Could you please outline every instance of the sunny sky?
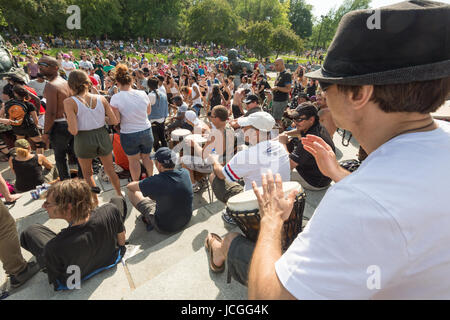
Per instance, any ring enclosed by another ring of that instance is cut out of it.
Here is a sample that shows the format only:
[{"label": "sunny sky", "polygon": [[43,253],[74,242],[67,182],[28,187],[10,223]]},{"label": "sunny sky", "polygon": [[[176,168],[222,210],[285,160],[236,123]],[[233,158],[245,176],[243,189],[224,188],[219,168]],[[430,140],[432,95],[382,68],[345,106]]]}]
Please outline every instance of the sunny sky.
[{"label": "sunny sky", "polygon": [[[319,17],[326,14],[331,8],[335,7],[339,7],[345,0],[306,0],[306,3],[313,5],[313,16]],[[401,0],[371,0],[371,7],[374,8],[389,5],[403,1]],[[449,3],[450,5],[450,0],[437,0],[440,2]]]}]

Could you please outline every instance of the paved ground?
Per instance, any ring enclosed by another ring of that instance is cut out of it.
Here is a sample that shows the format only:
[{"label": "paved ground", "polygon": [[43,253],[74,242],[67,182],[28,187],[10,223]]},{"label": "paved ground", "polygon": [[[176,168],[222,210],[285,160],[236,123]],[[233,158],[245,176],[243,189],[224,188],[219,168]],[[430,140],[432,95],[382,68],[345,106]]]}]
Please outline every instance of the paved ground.
[{"label": "paved ground", "polygon": [[[11,295],[8,299],[23,299],[30,300],[37,299],[50,300],[81,299],[181,299],[185,300],[210,299],[247,299],[247,289],[236,282],[226,283],[226,272],[220,275],[209,272],[206,252],[204,248],[204,240],[208,232],[215,232],[222,236],[233,229],[222,221],[220,212],[226,207],[214,198],[210,204],[207,190],[201,194],[196,194],[194,198],[194,213],[191,221],[184,231],[170,235],[162,235],[153,231],[147,232],[142,224],[136,221],[139,212],[133,208],[126,221],[127,238],[131,245],[128,251],[134,255],[112,269],[99,274],[82,284],[82,289],[66,292],[55,292],[48,283],[46,274],[40,272],[24,286]],[[67,226],[67,222],[60,220],[49,220],[46,212],[41,207],[43,200],[32,200],[29,191],[9,210],[16,220],[19,233],[33,223],[43,224],[56,232]],[[354,140],[348,147],[341,146],[341,134],[336,133],[334,137],[339,159],[356,158],[357,144]],[[326,191],[318,192],[307,192],[307,200],[304,214],[306,222],[310,218]],[[114,193],[109,185],[99,184],[104,191],[99,198],[101,203],[107,202]],[[6,163],[0,163],[1,172],[6,179],[14,179]],[[29,252],[23,250],[23,254],[26,259],[34,259]],[[0,267],[0,284],[5,277],[3,268]],[[49,157],[53,162],[53,156],[48,152]],[[121,181],[125,187],[127,181]]]}]

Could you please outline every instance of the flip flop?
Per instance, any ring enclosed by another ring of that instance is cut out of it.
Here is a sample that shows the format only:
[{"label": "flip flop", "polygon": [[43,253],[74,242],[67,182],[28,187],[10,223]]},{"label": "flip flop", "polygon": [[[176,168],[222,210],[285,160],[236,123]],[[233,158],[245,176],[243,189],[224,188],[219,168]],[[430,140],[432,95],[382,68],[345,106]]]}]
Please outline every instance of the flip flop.
[{"label": "flip flop", "polygon": [[[205,240],[205,247],[208,252],[209,258],[209,265],[212,272],[217,273],[222,273],[225,269],[225,262],[220,266],[215,265],[213,259],[213,252],[212,247],[210,243],[210,241],[208,241],[209,237],[208,236]],[[222,242],[222,238],[216,234],[214,233],[212,233],[208,234],[212,236],[211,241],[213,237],[214,238],[219,241]]]}]

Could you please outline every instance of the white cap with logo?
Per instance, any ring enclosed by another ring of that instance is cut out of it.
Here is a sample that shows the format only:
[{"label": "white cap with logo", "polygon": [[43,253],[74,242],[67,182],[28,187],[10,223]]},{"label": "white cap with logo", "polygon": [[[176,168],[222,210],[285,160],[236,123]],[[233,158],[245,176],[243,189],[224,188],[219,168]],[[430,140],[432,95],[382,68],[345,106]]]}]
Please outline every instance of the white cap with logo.
[{"label": "white cap with logo", "polygon": [[195,112],[191,110],[189,110],[185,112],[185,118],[189,121],[195,125],[198,125],[199,121]]},{"label": "white cap with logo", "polygon": [[248,126],[252,126],[257,129],[261,131],[265,131],[267,132],[272,130],[275,124],[275,120],[270,114],[266,112],[260,111],[261,112],[256,112],[251,114],[246,117],[241,117],[237,119],[238,124],[242,127]]}]

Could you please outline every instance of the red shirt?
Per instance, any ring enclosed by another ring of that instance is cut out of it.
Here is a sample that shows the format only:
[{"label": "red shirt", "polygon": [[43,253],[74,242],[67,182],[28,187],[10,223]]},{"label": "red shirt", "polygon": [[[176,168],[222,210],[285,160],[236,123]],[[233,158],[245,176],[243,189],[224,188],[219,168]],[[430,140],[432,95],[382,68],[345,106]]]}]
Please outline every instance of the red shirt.
[{"label": "red shirt", "polygon": [[[37,96],[37,92],[32,88],[26,85],[24,85],[24,88],[29,92]],[[39,110],[38,114],[45,114],[45,110],[42,105],[40,103]],[[29,102],[31,102],[35,107],[37,111],[38,108],[37,103],[38,102],[33,99],[30,99]]]},{"label": "red shirt", "polygon": [[92,83],[94,87],[97,87],[98,83],[98,81],[93,77],[89,75],[89,78]]}]

